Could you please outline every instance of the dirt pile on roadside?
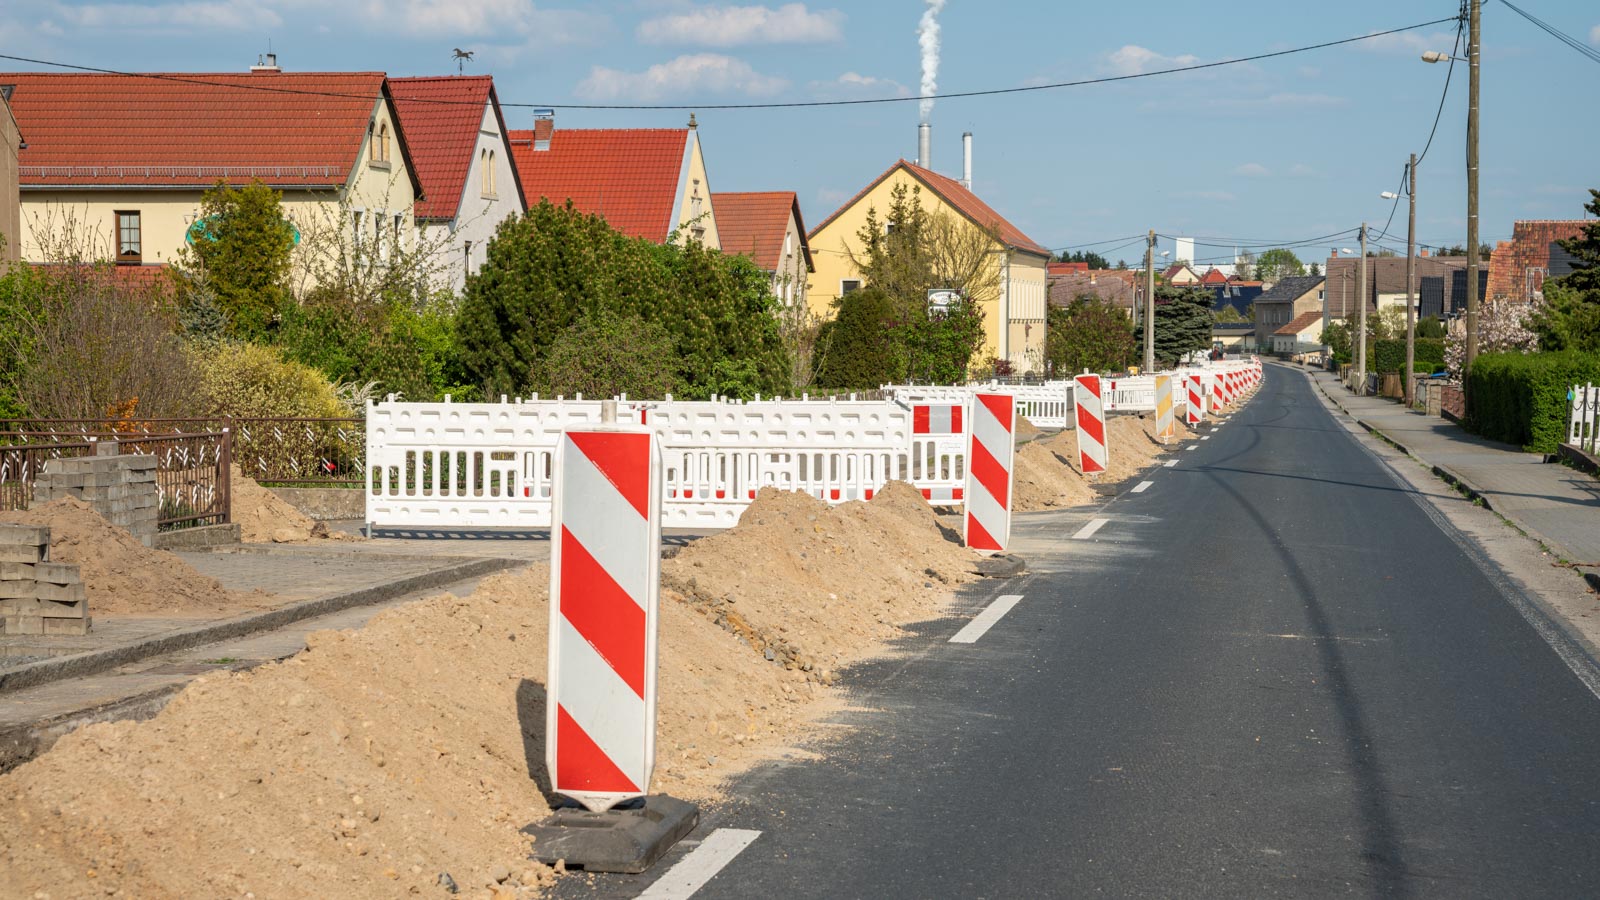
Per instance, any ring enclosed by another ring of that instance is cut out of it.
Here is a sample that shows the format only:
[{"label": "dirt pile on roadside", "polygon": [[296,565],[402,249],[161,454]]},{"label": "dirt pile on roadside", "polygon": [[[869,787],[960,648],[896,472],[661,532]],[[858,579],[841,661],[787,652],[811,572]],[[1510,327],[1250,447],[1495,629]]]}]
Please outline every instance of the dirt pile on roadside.
[{"label": "dirt pile on roadside", "polygon": [[1017,418],[1014,436],[1014,442],[1019,445],[1039,438],[1045,433],[1025,417],[1019,416]]},{"label": "dirt pile on roadside", "polygon": [[[549,570],[538,566],[487,578],[470,597],[437,596],[381,613],[360,631],[313,633],[303,654],[249,671],[204,675],[150,721],[89,725],[62,738],[50,752],[0,778],[0,868],[13,895],[177,897],[246,895],[288,897],[443,895],[438,876],[447,871],[466,897],[537,897],[554,878],[552,871],[526,861],[529,845],[518,829],[545,816],[544,729]],[[872,501],[831,508],[808,497],[763,491],[738,528],[695,542],[667,563],[661,605],[658,753],[653,789],[692,799],[712,799],[725,779],[813,734],[808,726],[840,706],[831,669],[882,651],[900,624],[936,615],[951,583],[965,582],[971,553],[945,541],[930,507],[907,485],[893,485]]]},{"label": "dirt pile on roadside", "polygon": [[936,616],[950,586],[972,580],[973,553],[946,539],[930,506],[912,486],[894,481],[868,502],[854,502],[832,507],[807,495],[763,489],[742,517],[738,528],[696,541],[663,565],[663,582],[700,608],[711,620],[734,632],[762,656],[828,684],[834,671],[901,633],[898,624]]},{"label": "dirt pile on roadside", "polygon": [[285,543],[306,541],[318,538],[329,538],[339,540],[361,540],[360,535],[329,530],[324,523],[316,521],[305,515],[292,505],[244,474],[236,464],[231,470],[231,513],[233,521],[241,525],[241,540],[247,543]]},{"label": "dirt pile on roadside", "polygon": [[1093,502],[1098,498],[1088,484],[1064,458],[1065,451],[1059,444],[1048,446],[1038,441],[1017,448],[1015,460],[1014,502],[1013,509],[1019,512],[1029,512],[1050,508],[1075,506]]},{"label": "dirt pile on roadside", "polygon": [[275,606],[273,596],[259,591],[247,593],[229,591],[217,580],[201,574],[176,555],[144,546],[126,530],[110,523],[85,502],[69,496],[25,511],[0,513],[0,521],[50,527],[52,561],[78,565],[85,585],[91,618],[109,615],[207,616]]}]

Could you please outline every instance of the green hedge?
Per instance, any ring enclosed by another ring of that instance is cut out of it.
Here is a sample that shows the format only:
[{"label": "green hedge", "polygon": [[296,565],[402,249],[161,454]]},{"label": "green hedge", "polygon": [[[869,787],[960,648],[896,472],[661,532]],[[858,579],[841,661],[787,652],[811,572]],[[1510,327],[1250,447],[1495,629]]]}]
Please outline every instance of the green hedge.
[{"label": "green hedge", "polygon": [[1470,399],[1469,420],[1472,430],[1489,439],[1519,445],[1532,452],[1553,453],[1564,439],[1569,413],[1567,394],[1572,385],[1600,379],[1600,354],[1566,351],[1554,353],[1488,353],[1476,357],[1469,376],[1468,393]]},{"label": "green hedge", "polygon": [[[1400,373],[1404,366],[1405,354],[1405,340],[1374,340],[1372,347],[1374,371],[1379,374]],[[1414,360],[1414,371],[1428,374],[1444,370],[1444,342],[1440,339],[1419,338],[1415,341]]]}]

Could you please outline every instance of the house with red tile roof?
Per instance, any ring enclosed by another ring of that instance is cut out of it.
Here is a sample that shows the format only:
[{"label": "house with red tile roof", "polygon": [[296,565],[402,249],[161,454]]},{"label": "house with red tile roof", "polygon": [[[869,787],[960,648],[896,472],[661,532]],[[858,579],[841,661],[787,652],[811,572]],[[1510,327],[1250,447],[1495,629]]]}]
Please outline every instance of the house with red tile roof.
[{"label": "house with red tile roof", "polygon": [[507,129],[491,76],[452,76],[389,78],[388,82],[415,171],[424,193],[413,213],[423,244],[438,254],[432,274],[435,287],[458,295],[464,290],[467,275],[476,272],[486,258],[487,247],[501,221],[526,211]]},{"label": "house with red tile roof", "polygon": [[1211,267],[1201,278],[1199,284],[1205,286],[1220,286],[1228,284],[1229,280],[1228,276],[1215,267]]},{"label": "house with red tile roof", "polygon": [[748,255],[763,270],[771,274],[774,294],[784,305],[806,302],[806,292],[814,264],[797,196],[792,190],[766,192],[720,192],[712,195],[718,218],[717,224],[723,253]]},{"label": "house with red tile roof", "polygon": [[678,241],[696,240],[711,249],[721,249],[714,202],[694,116],[687,127],[674,129],[557,129],[552,115],[540,115],[530,131],[511,131],[512,150],[527,208],[546,200],[558,205],[570,201],[579,211],[602,216],[612,227],[628,235],[662,243],[675,236]]},{"label": "house with red tile roof", "polygon": [[1161,280],[1170,285],[1185,286],[1198,285],[1201,281],[1201,277],[1188,263],[1178,262],[1171,265],[1159,275]]},{"label": "house with red tile roof", "polygon": [[881,218],[890,208],[894,189],[901,187],[916,191],[922,208],[933,214],[949,216],[958,223],[994,231],[999,240],[993,248],[995,287],[992,298],[983,302],[985,337],[977,355],[1007,360],[1018,374],[1042,368],[1048,289],[1047,269],[1052,253],[1028,236],[959,181],[902,159],[896,162],[812,230],[809,238],[816,269],[808,299],[815,314],[832,318],[839,298],[863,286],[862,276],[851,259],[862,252],[859,235],[869,211],[876,210]]},{"label": "house with red tile roof", "polygon": [[0,260],[19,260],[21,228],[19,184],[18,178],[19,154],[24,142],[18,125],[10,110],[9,101],[10,90],[0,87]]},{"label": "house with red tile roof", "polygon": [[1554,278],[1571,273],[1573,258],[1559,243],[1582,236],[1583,228],[1591,222],[1582,220],[1525,220],[1514,222],[1512,241],[1499,242],[1490,258],[1487,293],[1488,299],[1509,299],[1525,303],[1543,299],[1543,283],[1548,278]]},{"label": "house with red tile roof", "polygon": [[146,74],[0,73],[0,85],[10,86],[12,112],[28,142],[19,155],[24,259],[41,260],[43,244],[69,237],[81,254],[127,265],[169,264],[193,234],[203,192],[219,180],[241,186],[257,179],[282,192],[284,210],[299,235],[317,235],[386,260],[395,246],[414,239],[413,206],[423,196],[383,72],[295,73],[282,71],[274,60],[244,73],[150,73]]}]

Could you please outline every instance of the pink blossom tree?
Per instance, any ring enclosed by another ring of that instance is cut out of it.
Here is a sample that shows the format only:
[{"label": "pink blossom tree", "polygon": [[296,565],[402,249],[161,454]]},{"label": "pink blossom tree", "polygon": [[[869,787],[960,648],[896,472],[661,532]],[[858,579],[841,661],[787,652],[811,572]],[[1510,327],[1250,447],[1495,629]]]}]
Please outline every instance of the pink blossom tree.
[{"label": "pink blossom tree", "polygon": [[[1491,300],[1480,304],[1478,315],[1478,348],[1480,353],[1513,351],[1537,352],[1539,343],[1537,334],[1531,330],[1530,325],[1541,303],[1524,303],[1506,300]],[[1466,338],[1464,317],[1451,321],[1445,342],[1445,361],[1450,378],[1459,381],[1462,377]]]}]

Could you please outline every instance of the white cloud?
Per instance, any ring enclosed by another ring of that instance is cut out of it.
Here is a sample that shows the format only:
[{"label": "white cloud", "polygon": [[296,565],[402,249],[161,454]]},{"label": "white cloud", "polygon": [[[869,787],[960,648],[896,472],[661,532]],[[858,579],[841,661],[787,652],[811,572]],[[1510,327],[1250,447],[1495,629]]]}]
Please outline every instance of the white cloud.
[{"label": "white cloud", "polygon": [[591,40],[608,26],[609,20],[605,15],[575,10],[542,10],[528,0],[367,0],[359,7],[367,25],[419,36],[457,36],[520,37],[545,45],[579,43]]},{"label": "white cloud", "polygon": [[1251,162],[1238,166],[1233,170],[1234,174],[1249,177],[1268,177],[1271,173],[1265,166],[1257,162]]},{"label": "white cloud", "polygon": [[1199,58],[1193,55],[1166,56],[1144,47],[1133,45],[1127,45],[1108,55],[1105,62],[1108,69],[1118,75],[1134,75],[1152,71],[1193,65],[1199,62]]},{"label": "white cloud", "polygon": [[265,27],[282,27],[283,21],[276,12],[250,0],[202,0],[202,2],[185,2],[147,5],[128,3],[91,4],[80,6],[58,5],[57,13],[68,26],[79,28],[166,29],[185,31],[218,30],[247,30]]},{"label": "white cloud", "polygon": [[641,43],[729,47],[757,44],[810,43],[834,42],[841,39],[844,14],[836,10],[809,11],[804,3],[789,3],[774,9],[766,6],[708,6],[646,20],[637,27],[636,34]]},{"label": "white cloud", "polygon": [[784,79],[759,73],[744,61],[723,55],[706,53],[680,56],[670,61],[652,66],[642,72],[628,72],[595,65],[587,77],[575,87],[577,97],[592,100],[627,100],[647,102],[671,98],[693,99],[685,95],[738,94],[748,96],[771,96],[789,85]]},{"label": "white cloud", "polygon": [[859,96],[864,95],[907,97],[911,95],[911,91],[904,85],[891,79],[863,75],[849,70],[831,81],[813,81],[808,85],[814,93],[836,96],[841,95]]},{"label": "white cloud", "polygon": [[1592,28],[1589,34],[1589,38],[1590,42],[1600,47],[1600,24],[1598,24]]},{"label": "white cloud", "polygon": [[1289,169],[1289,175],[1296,177],[1318,177],[1320,174],[1316,169],[1309,165],[1302,163],[1296,163]]},{"label": "white cloud", "polygon": [[1356,46],[1375,52],[1390,53],[1420,53],[1430,50],[1436,50],[1448,53],[1455,44],[1456,34],[1449,32],[1441,32],[1426,34],[1413,31],[1377,36],[1359,42]]}]

